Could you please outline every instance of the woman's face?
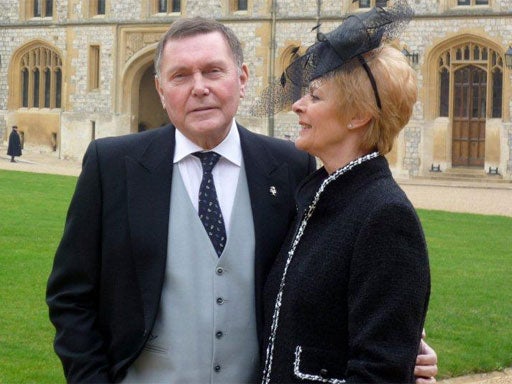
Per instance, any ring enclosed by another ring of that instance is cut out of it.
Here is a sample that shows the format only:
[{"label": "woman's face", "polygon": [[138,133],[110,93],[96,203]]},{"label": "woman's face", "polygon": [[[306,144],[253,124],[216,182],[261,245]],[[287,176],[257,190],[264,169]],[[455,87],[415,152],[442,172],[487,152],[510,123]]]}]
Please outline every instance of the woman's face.
[{"label": "woman's face", "polygon": [[303,97],[293,104],[292,109],[299,117],[299,124],[301,128],[298,139],[295,142],[296,147],[318,157],[324,161],[329,158],[343,148],[343,144],[348,132],[347,126],[348,122],[343,116],[339,102],[337,98],[338,93],[334,79],[327,78],[313,81],[310,85],[309,90]]}]

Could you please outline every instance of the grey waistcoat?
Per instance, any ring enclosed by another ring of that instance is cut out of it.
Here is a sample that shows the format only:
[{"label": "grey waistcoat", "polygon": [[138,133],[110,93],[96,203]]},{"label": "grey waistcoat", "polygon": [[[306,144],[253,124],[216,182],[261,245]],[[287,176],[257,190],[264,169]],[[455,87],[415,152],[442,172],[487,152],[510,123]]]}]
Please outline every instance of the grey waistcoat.
[{"label": "grey waistcoat", "polygon": [[225,250],[219,259],[191,202],[176,164],[173,173],[166,273],[159,312],[154,329],[142,353],[130,368],[124,382],[137,383],[200,383],[236,384],[256,382],[257,371],[259,364],[255,313],[254,282],[254,231],[248,187],[244,167],[241,168]]}]

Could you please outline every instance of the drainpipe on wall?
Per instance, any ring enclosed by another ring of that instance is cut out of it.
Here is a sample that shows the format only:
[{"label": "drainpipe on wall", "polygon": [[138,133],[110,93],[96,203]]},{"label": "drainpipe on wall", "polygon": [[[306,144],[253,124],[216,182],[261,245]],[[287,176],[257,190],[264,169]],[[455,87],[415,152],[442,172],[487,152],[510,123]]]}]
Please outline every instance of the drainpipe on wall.
[{"label": "drainpipe on wall", "polygon": [[[269,78],[268,82],[271,87],[274,83],[275,71],[276,45],[276,16],[277,0],[272,0],[271,19],[271,24],[270,47],[270,59]],[[273,107],[268,113],[268,132],[269,136],[274,137],[274,127],[275,123]],[[272,106],[274,105],[273,100],[271,100],[270,105]],[[271,94],[273,98],[273,90]]]},{"label": "drainpipe on wall", "polygon": [[321,14],[322,0],[317,0],[317,15],[316,19],[317,23],[317,31],[316,29],[317,35],[320,31],[321,17]]}]

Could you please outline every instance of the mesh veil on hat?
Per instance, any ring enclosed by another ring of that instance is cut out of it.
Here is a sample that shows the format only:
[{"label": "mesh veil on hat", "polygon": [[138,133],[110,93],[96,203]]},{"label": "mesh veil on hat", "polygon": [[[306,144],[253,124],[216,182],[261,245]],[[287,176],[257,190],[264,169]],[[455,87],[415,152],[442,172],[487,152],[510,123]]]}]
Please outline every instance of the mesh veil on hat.
[{"label": "mesh veil on hat", "polygon": [[380,108],[380,100],[378,94],[376,82],[362,55],[379,47],[383,41],[388,41],[397,38],[413,16],[413,11],[406,0],[396,0],[394,4],[386,8],[376,7],[367,12],[350,15],[334,30],[325,34],[317,33],[317,42],[308,48],[304,54],[299,56],[285,69],[280,79],[266,88],[253,106],[252,113],[256,115],[274,114],[289,107],[301,97],[303,89],[309,86],[310,82],[325,75],[330,72],[357,58],[368,74],[375,92],[377,104]]}]

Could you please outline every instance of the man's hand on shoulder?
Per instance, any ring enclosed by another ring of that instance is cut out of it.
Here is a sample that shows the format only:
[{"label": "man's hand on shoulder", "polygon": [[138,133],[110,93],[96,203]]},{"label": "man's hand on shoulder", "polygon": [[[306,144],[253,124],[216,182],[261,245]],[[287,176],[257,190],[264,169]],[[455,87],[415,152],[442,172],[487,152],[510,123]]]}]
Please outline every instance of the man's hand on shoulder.
[{"label": "man's hand on shoulder", "polygon": [[422,338],[420,345],[419,352],[416,361],[416,365],[414,370],[414,374],[416,378],[416,384],[432,384],[436,383],[436,376],[438,372],[437,361],[437,355],[433,348],[428,345],[424,340],[425,335],[425,331],[423,331]]}]

